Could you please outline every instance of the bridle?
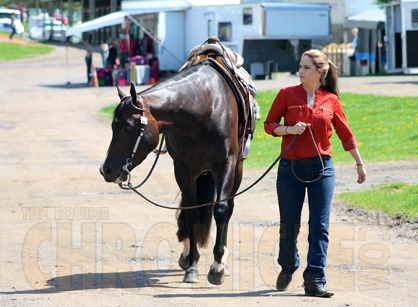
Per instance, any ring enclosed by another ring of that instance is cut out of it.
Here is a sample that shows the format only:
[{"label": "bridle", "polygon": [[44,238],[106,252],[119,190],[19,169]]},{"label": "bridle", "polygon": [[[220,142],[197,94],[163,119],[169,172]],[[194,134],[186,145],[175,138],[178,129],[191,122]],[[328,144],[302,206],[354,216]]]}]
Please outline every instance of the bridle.
[{"label": "bridle", "polygon": [[[144,113],[144,109],[136,106],[131,102],[131,104],[135,109],[139,111],[140,116],[139,133],[132,151],[130,157],[128,157],[123,167],[122,166],[122,171],[126,172],[128,175],[128,184],[130,183],[131,179],[131,174],[129,168],[130,167],[132,166],[133,160],[139,146],[140,141],[144,134],[145,127],[147,126],[148,122],[148,118],[147,118],[143,115]],[[130,96],[126,96],[122,98],[122,102],[126,103]],[[126,184],[120,183],[118,184],[122,187]],[[137,97],[142,100],[141,96]]]}]

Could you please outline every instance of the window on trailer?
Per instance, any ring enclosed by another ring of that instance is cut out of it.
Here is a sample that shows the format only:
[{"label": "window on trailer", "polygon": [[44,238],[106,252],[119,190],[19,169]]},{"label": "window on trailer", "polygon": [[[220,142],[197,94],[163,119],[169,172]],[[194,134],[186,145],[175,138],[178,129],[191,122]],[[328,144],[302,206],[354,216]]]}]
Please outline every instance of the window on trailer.
[{"label": "window on trailer", "polygon": [[411,12],[412,27],[414,28],[418,28],[418,9],[412,9]]},{"label": "window on trailer", "polygon": [[252,25],[252,8],[244,8],[243,11],[243,24],[246,25]]},{"label": "window on trailer", "polygon": [[225,41],[227,42],[232,41],[232,23],[230,22],[219,22],[218,25],[218,36],[221,41]]}]

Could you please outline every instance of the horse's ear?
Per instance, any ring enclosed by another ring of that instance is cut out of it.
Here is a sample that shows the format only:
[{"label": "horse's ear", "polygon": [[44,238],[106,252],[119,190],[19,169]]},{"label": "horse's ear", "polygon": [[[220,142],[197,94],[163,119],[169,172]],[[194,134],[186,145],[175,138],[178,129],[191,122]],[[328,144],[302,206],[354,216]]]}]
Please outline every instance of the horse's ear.
[{"label": "horse's ear", "polygon": [[131,81],[130,91],[132,102],[132,104],[140,108],[141,108],[141,107],[138,102],[138,95],[135,88],[134,84]]},{"label": "horse's ear", "polygon": [[118,96],[119,94],[120,99],[121,99],[127,95],[124,93],[123,92],[117,85]]}]

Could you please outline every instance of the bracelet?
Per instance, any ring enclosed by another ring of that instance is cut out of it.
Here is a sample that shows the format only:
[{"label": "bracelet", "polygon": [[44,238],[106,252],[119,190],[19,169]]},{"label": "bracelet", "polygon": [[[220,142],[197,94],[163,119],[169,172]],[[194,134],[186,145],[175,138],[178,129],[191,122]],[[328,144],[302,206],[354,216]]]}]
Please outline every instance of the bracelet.
[{"label": "bracelet", "polygon": [[287,130],[289,126],[286,126],[285,132],[287,136],[288,134]]},{"label": "bracelet", "polygon": [[356,166],[363,166],[365,164],[361,163],[360,164],[356,164]]}]

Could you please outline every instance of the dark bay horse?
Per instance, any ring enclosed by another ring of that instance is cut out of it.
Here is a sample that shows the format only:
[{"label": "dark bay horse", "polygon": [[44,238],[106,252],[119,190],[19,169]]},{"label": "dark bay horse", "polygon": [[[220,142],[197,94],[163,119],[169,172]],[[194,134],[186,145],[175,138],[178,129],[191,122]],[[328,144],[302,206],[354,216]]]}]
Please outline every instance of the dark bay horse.
[{"label": "dark bay horse", "polygon": [[[214,261],[208,274],[208,280],[213,284],[221,284],[229,273],[227,263],[227,237],[228,223],[234,210],[234,198],[221,202],[236,193],[242,180],[243,162],[239,156],[238,125],[238,108],[234,93],[224,78],[215,69],[208,65],[195,65],[180,72],[168,79],[138,94],[131,83],[130,96],[126,96],[118,87],[118,93],[121,101],[115,111],[112,125],[113,135],[105,161],[99,170],[106,181],[119,183],[127,180],[127,172],[122,168],[127,167],[129,171],[139,165],[158,144],[160,132],[165,134],[167,150],[174,162],[175,177],[181,192],[180,207],[188,207],[215,201],[219,201],[214,205],[188,210],[181,210],[178,216],[178,239],[185,245],[179,260],[179,266],[185,270],[184,282],[198,283],[197,263],[200,257],[197,246],[203,247],[207,244],[213,215],[217,225],[216,241],[213,252]],[[143,136],[135,147],[142,126]],[[129,165],[126,161],[132,158]]]}]

